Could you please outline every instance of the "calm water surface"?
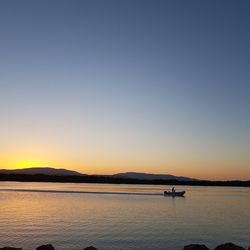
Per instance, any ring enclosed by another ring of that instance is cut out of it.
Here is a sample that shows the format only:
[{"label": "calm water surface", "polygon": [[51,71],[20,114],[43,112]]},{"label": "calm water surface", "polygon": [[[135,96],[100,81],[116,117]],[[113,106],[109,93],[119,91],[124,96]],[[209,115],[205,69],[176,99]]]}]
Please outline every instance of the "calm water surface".
[{"label": "calm water surface", "polygon": [[66,184],[43,183],[28,183],[0,182],[0,247],[9,245],[23,248],[25,250],[32,250],[39,245],[51,243],[59,250],[79,250],[92,244],[101,250],[164,250],[174,250],[181,249],[184,245],[192,243],[203,243],[212,248],[223,242],[231,241],[247,248],[250,244],[250,188],[212,187],[190,187],[180,186],[175,188],[188,191],[185,198],[162,197],[162,191],[171,188],[167,186],[141,185]]}]

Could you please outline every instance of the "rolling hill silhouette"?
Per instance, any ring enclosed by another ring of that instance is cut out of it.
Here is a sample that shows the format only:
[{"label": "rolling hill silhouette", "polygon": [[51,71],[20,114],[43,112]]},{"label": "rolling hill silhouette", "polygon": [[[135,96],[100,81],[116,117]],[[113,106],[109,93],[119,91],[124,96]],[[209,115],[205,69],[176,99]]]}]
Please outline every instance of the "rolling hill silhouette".
[{"label": "rolling hill silhouette", "polygon": [[113,175],[113,177],[120,178],[136,179],[141,180],[171,180],[188,181],[194,181],[197,179],[185,177],[180,176],[176,176],[167,174],[153,174],[145,173],[131,172],[127,172],[125,173],[120,173]]},{"label": "rolling hill silhouette", "polygon": [[23,169],[5,170],[7,169],[0,170],[0,174],[23,174],[34,175],[41,174],[45,175],[68,176],[80,176],[84,175],[80,173],[79,172],[65,169],[60,169],[45,167],[43,168],[27,168]]}]

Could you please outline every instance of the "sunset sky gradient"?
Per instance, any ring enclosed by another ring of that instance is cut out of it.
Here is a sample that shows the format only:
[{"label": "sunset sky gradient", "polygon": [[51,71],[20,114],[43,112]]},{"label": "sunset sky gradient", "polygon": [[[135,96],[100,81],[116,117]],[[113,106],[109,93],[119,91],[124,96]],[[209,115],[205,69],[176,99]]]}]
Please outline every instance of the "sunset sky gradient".
[{"label": "sunset sky gradient", "polygon": [[201,1],[197,0],[163,1],[134,0],[118,1],[101,0],[69,1],[59,0],[27,1],[1,0],[0,5],[0,120],[0,168],[7,169],[44,166],[76,170],[84,173],[107,174],[131,171],[171,174],[210,179],[250,179],[250,1],[223,0]]}]

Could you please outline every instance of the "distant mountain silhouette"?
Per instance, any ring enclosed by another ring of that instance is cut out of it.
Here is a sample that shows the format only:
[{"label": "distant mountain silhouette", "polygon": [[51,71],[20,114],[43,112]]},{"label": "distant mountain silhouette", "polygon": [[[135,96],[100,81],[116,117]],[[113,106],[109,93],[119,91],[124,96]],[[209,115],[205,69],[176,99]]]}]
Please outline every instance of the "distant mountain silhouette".
[{"label": "distant mountain silhouette", "polygon": [[194,181],[197,179],[185,177],[179,176],[170,175],[166,174],[153,174],[145,173],[131,172],[127,172],[125,173],[120,173],[113,175],[113,177],[118,178],[134,179],[141,180],[170,180],[187,181]]},{"label": "distant mountain silhouette", "polygon": [[[76,171],[69,170],[65,169],[59,169],[46,167],[40,168],[35,168],[37,167],[33,168],[28,168],[22,169],[8,170],[4,169],[0,170],[0,174],[16,174],[35,175],[40,174],[52,176],[87,176],[86,174],[82,174]],[[145,173],[131,172],[127,172],[125,173],[120,173],[112,175],[104,175],[105,178],[105,176],[113,178],[127,179],[146,180],[169,180],[188,181],[196,181],[197,179],[179,176],[170,175],[166,174],[153,174]],[[98,175],[99,177],[104,176],[102,175]]]},{"label": "distant mountain silhouette", "polygon": [[55,176],[80,176],[84,175],[80,173],[75,171],[63,169],[58,169],[46,167],[42,168],[27,168],[23,169],[7,170],[4,169],[0,170],[0,174],[21,174],[34,175],[39,174]]},{"label": "distant mountain silhouette", "polygon": [[250,187],[250,181],[231,180],[233,181],[212,181],[195,179],[186,177],[163,174],[158,174],[138,173],[134,172],[122,173],[111,175],[92,175],[82,174],[78,172],[64,169],[44,168],[26,168],[28,169],[4,170],[0,170],[0,181],[8,181],[31,182],[43,182],[66,183],[99,183],[122,184],[143,184],[166,185],[173,185],[216,186],[229,186],[246,187]]}]

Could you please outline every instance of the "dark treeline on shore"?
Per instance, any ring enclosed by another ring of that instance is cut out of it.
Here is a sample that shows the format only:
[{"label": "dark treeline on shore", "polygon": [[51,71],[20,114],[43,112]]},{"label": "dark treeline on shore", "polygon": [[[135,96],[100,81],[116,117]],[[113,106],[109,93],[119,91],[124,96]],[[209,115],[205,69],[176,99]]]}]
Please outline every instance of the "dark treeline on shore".
[{"label": "dark treeline on shore", "polygon": [[46,182],[69,183],[95,183],[118,184],[141,184],[164,185],[180,185],[203,186],[221,186],[244,187],[250,187],[250,181],[241,181],[237,180],[227,181],[215,181],[199,180],[191,181],[169,180],[145,180],[122,178],[118,178],[107,176],[90,175],[76,176],[61,176],[38,174],[33,175],[23,174],[0,174],[0,181],[7,181],[30,182]]}]

